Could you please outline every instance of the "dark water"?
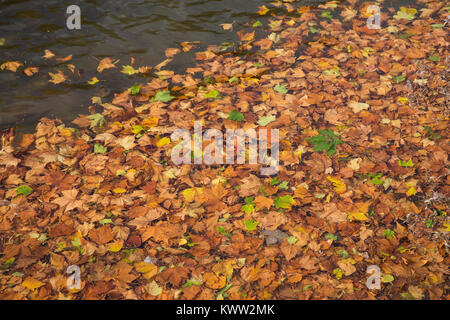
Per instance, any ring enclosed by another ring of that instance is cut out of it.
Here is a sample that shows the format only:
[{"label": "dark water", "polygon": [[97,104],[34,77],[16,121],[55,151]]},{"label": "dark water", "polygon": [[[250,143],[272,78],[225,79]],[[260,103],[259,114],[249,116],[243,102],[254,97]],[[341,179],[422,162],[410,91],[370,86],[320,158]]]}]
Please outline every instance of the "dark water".
[{"label": "dark water", "polygon": [[[99,96],[108,103],[115,93],[135,85],[150,81],[139,74],[130,77],[119,72],[121,66],[130,64],[130,56],[135,57],[137,66],[155,66],[165,59],[164,51],[171,47],[178,47],[182,41],[201,41],[203,45],[237,42],[235,32],[224,31],[219,24],[233,22],[234,30],[240,30],[256,21],[267,22],[268,17],[259,16],[256,12],[261,4],[270,7],[271,0],[68,0],[0,0],[0,39],[5,37],[5,43],[0,48],[0,64],[6,61],[19,61],[28,66],[40,67],[39,74],[29,77],[22,72],[23,68],[15,73],[8,71],[0,71],[0,128],[16,127],[24,131],[30,131],[42,116],[70,121],[79,114],[87,112],[91,97]],[[74,4],[80,6],[82,22],[81,30],[67,30],[66,25],[66,11],[68,6]],[[165,68],[181,73],[188,67],[194,66],[195,62],[191,53],[183,53]],[[72,74],[63,62],[42,59],[45,49],[49,49],[60,58],[72,54],[74,58],[67,63],[75,65],[77,69],[82,71],[81,76]],[[96,72],[98,61],[105,57],[119,58],[118,69],[107,70],[100,74]],[[56,72],[59,68],[71,81],[56,85],[48,82],[49,78],[48,72]],[[406,0],[396,1],[388,0],[383,5],[387,7],[397,7],[401,4],[410,3],[413,7],[415,1]],[[101,81],[93,86],[86,83],[95,75]],[[304,0],[305,5],[320,1]]]},{"label": "dark water", "polygon": [[[127,88],[136,83],[144,83],[149,80],[139,76],[129,77],[119,72],[121,65],[130,64],[130,56],[134,57],[138,66],[144,65],[155,66],[165,59],[164,50],[171,47],[178,47],[182,41],[202,41],[205,45],[236,41],[235,33],[223,30],[220,24],[233,22],[236,31],[260,18],[256,13],[258,6],[270,3],[266,0],[104,0],[100,1],[92,0],[76,1],[48,0],[43,1],[29,0],[0,0],[0,38],[6,38],[5,44],[0,47],[0,64],[6,61],[16,60],[24,63],[26,67],[32,65],[40,68],[39,74],[29,77],[21,72],[0,71],[0,128],[13,126],[28,130],[43,116],[59,118],[63,120],[70,120],[80,113],[86,113],[92,96],[102,96],[106,102],[111,99],[113,93]],[[73,3],[81,8],[82,30],[67,30],[66,25],[66,8]],[[84,71],[81,77],[73,75],[65,65],[54,60],[46,60],[42,58],[45,49],[49,49],[60,58],[72,54],[73,58],[69,63]],[[183,54],[167,67],[181,73],[186,67],[193,66],[195,62],[189,54]],[[120,60],[117,69],[96,73],[98,60],[109,56]],[[60,68],[72,81],[57,85],[47,82],[50,78],[47,72],[56,72]],[[95,76],[102,81],[93,86],[86,82]]]}]

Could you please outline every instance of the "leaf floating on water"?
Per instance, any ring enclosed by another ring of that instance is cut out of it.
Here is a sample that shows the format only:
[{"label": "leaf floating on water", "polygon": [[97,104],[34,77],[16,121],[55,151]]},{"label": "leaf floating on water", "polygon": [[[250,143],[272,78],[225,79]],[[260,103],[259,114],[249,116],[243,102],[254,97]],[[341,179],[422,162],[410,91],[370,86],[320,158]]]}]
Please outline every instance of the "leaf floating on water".
[{"label": "leaf floating on water", "polygon": [[19,67],[23,66],[23,63],[22,63],[18,61],[9,61],[4,63],[0,66],[1,71],[2,70],[6,69],[13,72],[16,72]]},{"label": "leaf floating on water", "polygon": [[29,67],[25,69],[24,68],[24,73],[28,76],[32,76],[37,73],[38,73],[39,69],[38,67]]},{"label": "leaf floating on water", "polygon": [[123,68],[121,72],[128,75],[133,75],[139,73],[139,70],[134,69],[133,67],[129,65],[125,65],[124,67],[123,65]]},{"label": "leaf floating on water", "polygon": [[59,69],[57,73],[53,73],[49,72],[49,74],[51,78],[52,79],[48,81],[51,82],[55,84],[57,84],[65,82],[67,79],[63,72],[60,70]]},{"label": "leaf floating on water", "polygon": [[55,55],[55,54],[49,50],[46,49],[44,52],[44,54],[43,58],[46,59],[50,59],[56,56]]},{"label": "leaf floating on water", "polygon": [[117,66],[115,64],[119,62],[119,60],[114,61],[114,59],[110,57],[106,57],[100,61],[98,67],[97,66],[97,71],[100,73],[107,69],[113,68],[117,68]]}]

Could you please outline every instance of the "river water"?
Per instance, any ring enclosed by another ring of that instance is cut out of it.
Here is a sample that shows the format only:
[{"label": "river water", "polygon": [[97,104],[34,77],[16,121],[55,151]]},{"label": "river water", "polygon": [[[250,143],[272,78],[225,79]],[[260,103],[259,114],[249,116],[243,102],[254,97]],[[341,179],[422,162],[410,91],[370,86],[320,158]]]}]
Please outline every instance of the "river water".
[{"label": "river water", "polygon": [[[256,12],[261,4],[270,7],[269,0],[71,0],[0,0],[0,42],[3,37],[5,42],[0,48],[0,64],[6,61],[19,61],[28,66],[40,67],[39,73],[29,77],[22,72],[23,68],[15,73],[8,71],[0,71],[0,128],[15,127],[29,132],[42,116],[70,121],[79,114],[87,112],[91,97],[98,96],[109,102],[115,92],[119,92],[135,84],[148,82],[141,76],[130,77],[121,73],[117,69],[105,71],[101,74],[96,73],[98,61],[105,57],[113,57],[120,60],[118,66],[130,64],[130,56],[134,57],[138,66],[146,65],[155,66],[165,59],[164,51],[168,48],[177,47],[184,41],[201,41],[203,45],[227,43],[234,43],[237,39],[235,32],[222,30],[221,23],[233,23],[234,29],[239,30],[250,25],[257,20],[264,22],[268,17],[259,16]],[[66,26],[67,7],[74,4],[81,8],[81,30],[68,30]],[[182,54],[166,68],[182,73],[186,68],[194,66],[195,62],[192,54]],[[69,76],[70,81],[57,85],[48,82],[49,78],[48,72],[55,72],[59,69]],[[73,56],[71,61],[64,63],[54,59],[46,60],[41,57],[47,48],[59,57]],[[75,65],[81,76],[72,75],[70,70],[64,65],[68,63]],[[96,75],[101,81],[93,86],[86,82]]]}]

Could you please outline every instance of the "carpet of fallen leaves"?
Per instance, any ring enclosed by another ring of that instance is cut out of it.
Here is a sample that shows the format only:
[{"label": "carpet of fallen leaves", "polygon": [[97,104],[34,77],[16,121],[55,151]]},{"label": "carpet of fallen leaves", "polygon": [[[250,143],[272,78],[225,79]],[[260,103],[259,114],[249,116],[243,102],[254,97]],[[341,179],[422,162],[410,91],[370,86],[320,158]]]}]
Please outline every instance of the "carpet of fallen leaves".
[{"label": "carpet of fallen leaves", "polygon": [[[267,26],[256,23],[248,30],[238,30],[240,43],[232,47],[212,46],[196,53],[197,66],[180,75],[164,68],[168,60],[154,68],[125,66],[123,71],[131,75],[151,71],[157,76],[150,81],[117,94],[109,104],[94,97],[90,115],[81,115],[69,125],[43,117],[32,134],[16,134],[12,129],[2,132],[0,158],[0,297],[4,299],[448,299],[449,223],[447,212],[449,190],[448,131],[449,102],[448,27],[443,24],[449,9],[441,1],[421,1],[416,8],[382,9],[382,29],[367,29],[366,3],[358,6],[356,1],[332,2],[314,7],[296,7],[293,1],[275,2],[273,8],[261,7],[258,14],[271,17]],[[192,130],[194,120],[201,120],[205,129],[250,128],[275,128],[280,130],[280,167],[277,176],[259,176],[260,165],[173,165],[170,154],[175,142],[168,137],[177,127]],[[66,269],[72,265],[81,267],[81,288],[68,290]],[[381,268],[381,289],[367,289],[367,269],[371,264]],[[198,45],[184,43],[180,49],[167,49],[167,60]],[[113,57],[102,59],[97,72],[116,67]],[[12,62],[1,67],[15,72],[22,63]],[[56,85],[64,80],[59,70],[51,77]],[[232,30],[232,24],[223,24],[224,29]]]}]

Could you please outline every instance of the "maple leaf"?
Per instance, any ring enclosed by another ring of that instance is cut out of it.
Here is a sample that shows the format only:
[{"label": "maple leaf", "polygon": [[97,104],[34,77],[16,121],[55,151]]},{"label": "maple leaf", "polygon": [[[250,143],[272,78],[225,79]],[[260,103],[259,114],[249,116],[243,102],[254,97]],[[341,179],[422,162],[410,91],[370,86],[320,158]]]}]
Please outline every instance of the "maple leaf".
[{"label": "maple leaf", "polygon": [[10,61],[6,62],[1,65],[0,64],[0,69],[2,70],[6,69],[13,72],[16,72],[19,67],[23,66],[24,65],[20,62],[16,61]]},{"label": "maple leaf", "polygon": [[53,200],[52,203],[55,203],[59,205],[61,209],[64,209],[64,212],[79,208],[81,208],[83,204],[83,200],[76,200],[79,191],[75,189],[70,189],[72,190],[64,190],[60,192],[64,195],[63,196]]},{"label": "maple leaf", "polygon": [[57,73],[53,73],[49,72],[49,74],[51,78],[52,79],[48,81],[51,82],[55,84],[57,84],[65,82],[67,79],[63,72],[60,70],[59,69]]},{"label": "maple leaf", "polygon": [[96,70],[100,73],[104,72],[102,71],[104,70],[112,68],[117,68],[115,64],[119,62],[119,60],[114,61],[114,59],[110,57],[107,57],[103,59],[99,62],[99,64]]},{"label": "maple leaf", "polygon": [[25,69],[24,68],[24,72],[27,76],[31,76],[35,74],[39,71],[39,68],[37,67],[29,67]]},{"label": "maple leaf", "polygon": [[92,229],[89,233],[89,238],[93,241],[98,244],[105,244],[109,242],[114,239],[114,234],[111,228],[108,224],[101,227]]}]

